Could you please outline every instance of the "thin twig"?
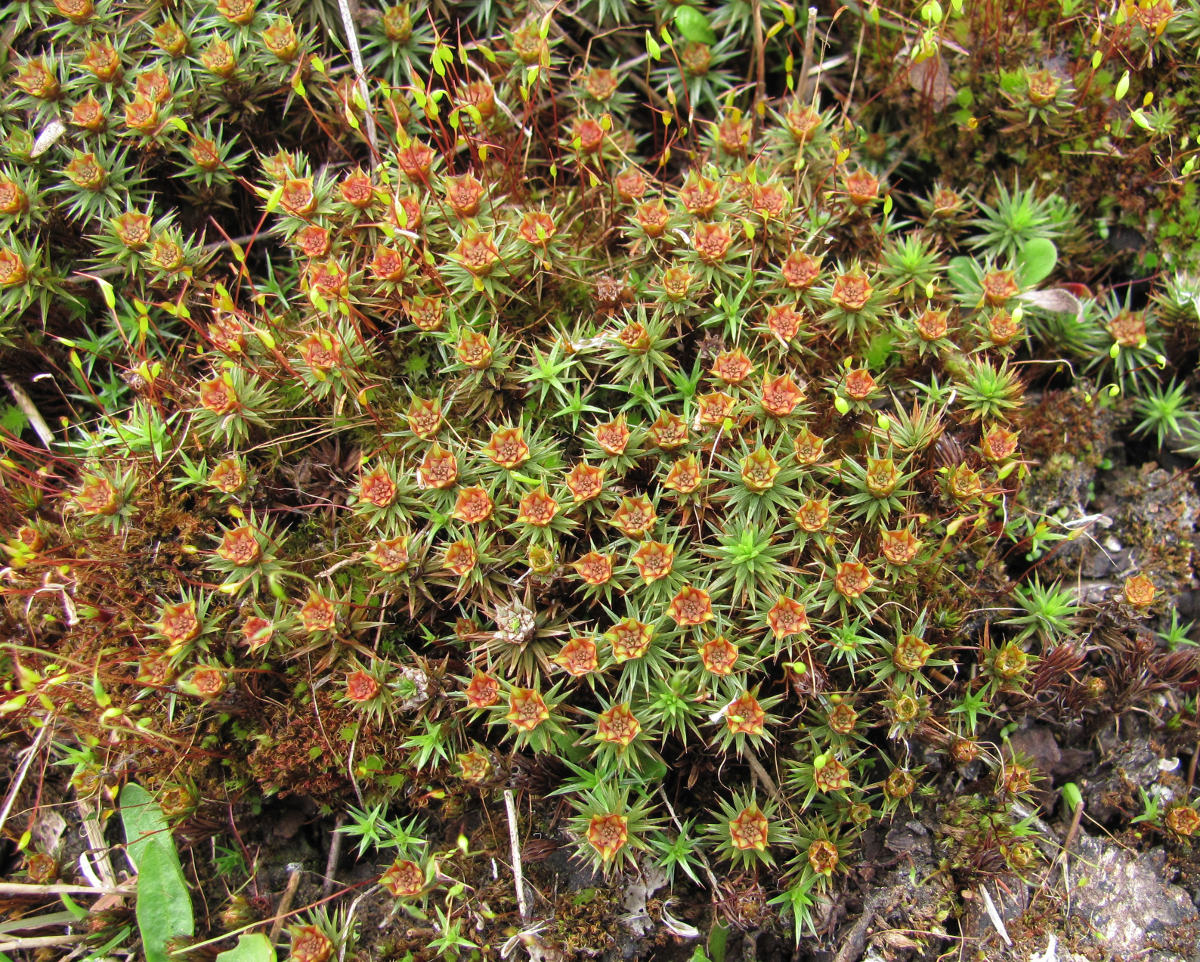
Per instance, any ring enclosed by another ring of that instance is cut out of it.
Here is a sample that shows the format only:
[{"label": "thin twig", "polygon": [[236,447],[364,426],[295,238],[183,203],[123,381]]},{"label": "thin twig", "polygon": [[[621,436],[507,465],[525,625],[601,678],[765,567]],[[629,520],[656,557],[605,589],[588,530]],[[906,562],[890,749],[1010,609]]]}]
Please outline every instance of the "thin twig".
[{"label": "thin twig", "polygon": [[329,853],[326,865],[324,881],[322,887],[322,897],[328,897],[331,893],[335,884],[334,875],[340,858],[344,834],[341,830],[346,820],[346,813],[340,813],[337,818],[335,828],[332,834]]},{"label": "thin twig", "polygon": [[1084,804],[1081,800],[1074,809],[1072,819],[1059,851],[1049,867],[1050,871],[1060,859],[1065,861],[1070,847],[1079,830],[1084,809]]},{"label": "thin twig", "polygon": [[843,117],[848,116],[852,104],[860,67],[866,23],[865,18],[860,25],[860,32],[855,48],[855,53],[853,69],[843,108]]},{"label": "thin twig", "polygon": [[1194,785],[1197,771],[1197,763],[1200,758],[1200,739],[1198,739],[1194,747],[1192,756],[1189,763],[1187,779],[1187,792],[1189,795]]},{"label": "thin twig", "polygon": [[314,576],[316,579],[327,578],[337,571],[345,567],[360,561],[363,556],[361,553],[355,553],[350,556],[342,559],[330,567],[320,572]]},{"label": "thin twig", "polygon": [[357,86],[364,103],[367,139],[373,153],[378,154],[375,123],[370,103],[370,94],[366,79],[366,73],[354,23],[348,0],[338,0],[339,9],[357,79]]},{"label": "thin twig", "polygon": [[128,895],[135,891],[135,885],[104,887],[99,888],[92,886],[54,883],[43,884],[0,882],[0,896],[23,897],[33,897],[47,895]]},{"label": "thin twig", "polygon": [[[812,74],[816,30],[817,8],[809,6],[808,11],[808,20],[805,36],[799,83],[797,94],[799,101],[804,102],[808,97],[808,89],[809,79]],[[814,83],[814,89],[818,85]]]},{"label": "thin twig", "polygon": [[217,935],[209,939],[178,948],[174,951],[174,955],[181,957],[190,953],[199,952],[253,930],[262,928],[269,923],[278,923],[281,927],[286,918],[315,909],[324,904],[342,897],[365,886],[374,886],[374,881],[366,881],[347,886],[336,891],[326,898],[320,899],[313,903],[278,913],[270,918],[256,921]]},{"label": "thin twig", "polygon": [[84,933],[64,935],[24,938],[0,942],[0,952],[12,952],[67,945],[77,943],[87,938]]},{"label": "thin twig", "polygon": [[40,750],[42,742],[46,738],[50,727],[46,725],[39,730],[32,743],[24,750],[25,756],[6,797],[3,807],[0,811],[0,830],[2,830],[13,805],[34,758]]},{"label": "thin twig", "polygon": [[[752,8],[753,14],[754,38],[754,59],[756,75],[755,84],[755,108],[762,106],[765,110],[766,95],[765,72],[765,46],[761,0],[753,0]],[[757,127],[759,117],[758,108],[754,112],[754,122]]]},{"label": "thin twig", "polygon": [[783,802],[784,798],[777,785],[756,757],[751,753],[747,752],[745,757],[752,772],[759,780],[767,791],[778,801]]},{"label": "thin twig", "polygon": [[287,916],[299,886],[303,866],[294,863],[290,868],[290,872],[287,885],[278,907],[270,933],[269,939],[273,946],[278,941],[284,921]]},{"label": "thin twig", "polygon": [[523,923],[529,920],[529,911],[524,890],[524,885],[518,829],[518,818],[515,806],[514,795],[512,789],[505,789],[504,795],[508,824],[511,856],[519,913]]},{"label": "thin twig", "polygon": [[[358,895],[351,903],[344,917],[344,924],[348,932],[354,924],[354,917],[360,903],[371,894],[371,890],[367,890]],[[350,939],[345,939],[339,947],[338,958],[339,962],[344,962],[347,949],[354,949],[354,941]]]},{"label": "thin twig", "polygon": [[[103,831],[100,822],[100,810],[98,802],[94,809],[90,810],[83,799],[77,799],[76,804],[95,864],[99,870],[104,886],[116,888],[117,878],[109,853],[109,848],[103,836]],[[90,865],[92,861],[86,852],[81,855],[81,866],[85,864]]]}]

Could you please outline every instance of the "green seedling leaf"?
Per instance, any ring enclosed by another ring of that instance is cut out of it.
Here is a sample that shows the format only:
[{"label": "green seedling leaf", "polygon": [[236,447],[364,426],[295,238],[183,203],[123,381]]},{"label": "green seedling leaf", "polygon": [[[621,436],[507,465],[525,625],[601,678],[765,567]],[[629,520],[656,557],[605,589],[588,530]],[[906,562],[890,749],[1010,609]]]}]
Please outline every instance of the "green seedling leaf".
[{"label": "green seedling leaf", "polygon": [[76,920],[83,920],[88,917],[89,911],[80,905],[65,893],[61,893],[60,898],[68,911],[74,916]]},{"label": "green seedling leaf", "polygon": [[1057,261],[1057,250],[1053,242],[1045,238],[1033,238],[1024,244],[1018,254],[1017,261],[1017,273],[1022,287],[1033,287],[1046,278],[1053,271]]},{"label": "green seedling leaf", "polygon": [[674,19],[677,30],[689,41],[694,43],[711,44],[715,43],[717,38],[706,16],[696,8],[690,5],[684,4],[677,8]]},{"label": "green seedling leaf", "polygon": [[241,936],[236,947],[221,953],[217,957],[217,962],[276,962],[277,956],[274,948],[267,937],[260,933]]},{"label": "green seedling leaf", "polygon": [[1077,784],[1072,781],[1063,785],[1061,789],[1061,793],[1068,810],[1074,812],[1077,808],[1083,804],[1083,798],[1080,790]]},{"label": "green seedling leaf", "polygon": [[146,962],[169,962],[168,943],[176,937],[194,935],[194,922],[189,892],[173,842],[153,840],[141,853],[137,885],[135,915],[143,943],[143,951]]}]

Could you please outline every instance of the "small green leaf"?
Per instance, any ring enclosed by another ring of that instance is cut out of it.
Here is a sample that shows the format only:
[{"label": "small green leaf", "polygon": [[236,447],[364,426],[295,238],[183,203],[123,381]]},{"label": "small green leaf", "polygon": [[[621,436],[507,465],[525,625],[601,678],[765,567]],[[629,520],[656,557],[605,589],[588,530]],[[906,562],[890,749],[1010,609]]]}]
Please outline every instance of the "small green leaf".
[{"label": "small green leaf", "polygon": [[72,899],[65,893],[61,893],[60,898],[66,908],[76,919],[81,920],[87,919],[89,915],[89,911]]},{"label": "small green leaf", "polygon": [[696,8],[690,5],[685,4],[677,7],[674,19],[677,30],[689,41],[694,43],[709,44],[715,43],[717,38],[706,16]]},{"label": "small green leaf", "polygon": [[267,936],[260,933],[241,936],[236,947],[221,953],[217,957],[217,962],[276,962],[277,955]]},{"label": "small green leaf", "polygon": [[1073,812],[1083,804],[1083,798],[1080,790],[1077,784],[1073,782],[1065,783],[1061,788],[1061,794],[1068,810]]},{"label": "small green leaf", "polygon": [[1118,101],[1122,100],[1128,92],[1130,85],[1130,75],[1127,69],[1118,81],[1114,90],[1114,99]]},{"label": "small green leaf", "polygon": [[281,200],[283,191],[283,185],[279,185],[272,190],[266,199],[265,210],[266,213],[272,213],[278,206]]}]

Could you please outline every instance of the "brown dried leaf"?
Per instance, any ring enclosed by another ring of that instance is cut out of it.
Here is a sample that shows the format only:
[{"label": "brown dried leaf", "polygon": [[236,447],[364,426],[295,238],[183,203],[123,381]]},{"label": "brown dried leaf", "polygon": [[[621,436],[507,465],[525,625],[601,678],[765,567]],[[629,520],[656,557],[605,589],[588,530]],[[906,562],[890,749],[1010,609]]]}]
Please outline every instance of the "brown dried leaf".
[{"label": "brown dried leaf", "polygon": [[908,72],[909,85],[928,99],[935,110],[942,110],[955,99],[958,93],[950,81],[949,70],[939,53],[931,57],[912,64]]}]

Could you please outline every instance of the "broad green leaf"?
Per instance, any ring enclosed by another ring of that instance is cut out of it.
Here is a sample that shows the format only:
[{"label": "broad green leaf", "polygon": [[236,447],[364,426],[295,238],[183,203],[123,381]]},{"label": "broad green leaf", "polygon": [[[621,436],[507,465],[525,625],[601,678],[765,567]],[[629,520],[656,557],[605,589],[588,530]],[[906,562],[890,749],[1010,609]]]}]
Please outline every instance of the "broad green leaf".
[{"label": "broad green leaf", "polygon": [[136,920],[142,936],[145,962],[168,962],[167,945],[171,938],[194,935],[194,922],[189,891],[170,830],[161,810],[148,791],[135,783],[129,783],[122,790],[120,797],[121,818],[125,831],[129,858],[137,870]]},{"label": "broad green leaf", "polygon": [[675,14],[675,25],[679,32],[689,41],[694,43],[709,44],[715,43],[717,38],[706,16],[696,8],[690,5],[685,4],[678,7]]},{"label": "broad green leaf", "polygon": [[1036,285],[1047,277],[1053,271],[1057,261],[1057,251],[1053,242],[1045,238],[1033,238],[1022,245],[1017,258],[1017,273],[1022,287],[1031,287]]},{"label": "broad green leaf", "polygon": [[217,962],[276,962],[277,956],[274,948],[267,937],[260,933],[241,936],[236,947],[221,953],[217,957]]},{"label": "broad green leaf", "polygon": [[130,782],[125,785],[120,794],[121,816],[126,838],[128,855],[136,870],[141,871],[141,854],[152,841],[158,841],[174,849],[174,845],[168,825],[159,807],[149,792],[136,783]]},{"label": "broad green leaf", "polygon": [[152,835],[140,853],[135,913],[143,944],[143,952],[146,962],[169,962],[168,943],[174,938],[194,935],[194,922],[189,891],[174,845],[167,835],[164,840]]}]

